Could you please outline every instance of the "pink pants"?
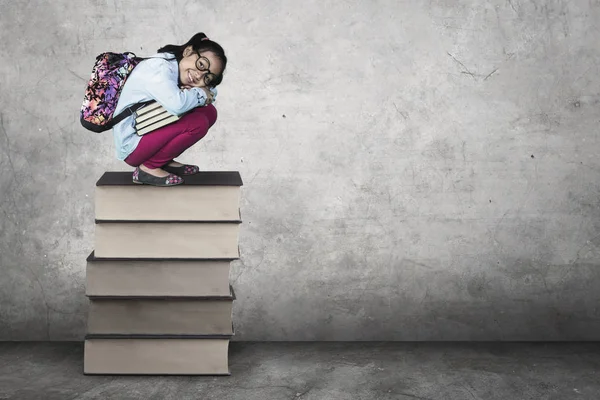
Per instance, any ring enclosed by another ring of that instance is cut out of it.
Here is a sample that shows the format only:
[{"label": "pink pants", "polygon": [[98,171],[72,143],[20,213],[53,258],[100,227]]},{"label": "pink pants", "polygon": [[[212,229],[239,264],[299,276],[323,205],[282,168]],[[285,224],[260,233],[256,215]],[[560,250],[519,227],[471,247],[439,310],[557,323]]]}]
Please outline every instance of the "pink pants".
[{"label": "pink pants", "polygon": [[211,105],[195,108],[176,122],[158,129],[143,136],[135,150],[124,161],[131,166],[136,167],[142,164],[147,167],[152,169],[161,167],[168,163],[204,137],[217,120],[217,110],[212,104]]}]

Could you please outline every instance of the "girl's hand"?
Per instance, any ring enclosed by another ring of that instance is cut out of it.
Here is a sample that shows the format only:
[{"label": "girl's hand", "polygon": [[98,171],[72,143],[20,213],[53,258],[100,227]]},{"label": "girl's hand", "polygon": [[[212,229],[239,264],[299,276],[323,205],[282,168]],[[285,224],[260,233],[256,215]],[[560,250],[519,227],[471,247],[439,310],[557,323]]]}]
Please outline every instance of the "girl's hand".
[{"label": "girl's hand", "polygon": [[[214,102],[216,94],[216,89],[211,89],[214,91],[212,91],[208,88],[202,87],[197,88],[200,89],[204,91],[206,95],[206,100],[205,105],[211,104]],[[192,86],[183,85],[179,89],[184,90],[192,89]]]},{"label": "girl's hand", "polygon": [[207,88],[203,87],[199,89],[201,89],[205,92],[206,96],[206,103],[204,104],[212,104],[214,101],[214,93],[213,93]]}]

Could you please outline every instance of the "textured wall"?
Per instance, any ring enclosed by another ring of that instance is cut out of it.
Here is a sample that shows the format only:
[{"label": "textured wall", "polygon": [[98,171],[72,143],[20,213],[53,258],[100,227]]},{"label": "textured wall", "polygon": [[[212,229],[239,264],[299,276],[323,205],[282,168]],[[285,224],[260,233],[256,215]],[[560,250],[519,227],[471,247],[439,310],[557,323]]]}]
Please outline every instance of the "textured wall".
[{"label": "textured wall", "polygon": [[0,340],[70,340],[84,337],[87,306],[84,290],[85,259],[93,247],[94,182],[107,170],[132,170],[115,159],[111,133],[93,134],[79,126],[78,112],[94,58],[101,51],[134,51],[145,57],[164,44],[185,42],[195,31],[203,31],[224,45],[231,61],[217,103],[221,118],[206,138],[181,158],[212,170],[239,170],[243,178],[241,260],[233,265],[232,277],[238,297],[233,311],[238,340],[561,340],[599,339],[600,263],[600,142],[598,128],[600,120],[600,1],[543,0],[316,1],[194,2],[149,0],[142,2],[103,1],[23,3],[0,0],[0,329]]}]

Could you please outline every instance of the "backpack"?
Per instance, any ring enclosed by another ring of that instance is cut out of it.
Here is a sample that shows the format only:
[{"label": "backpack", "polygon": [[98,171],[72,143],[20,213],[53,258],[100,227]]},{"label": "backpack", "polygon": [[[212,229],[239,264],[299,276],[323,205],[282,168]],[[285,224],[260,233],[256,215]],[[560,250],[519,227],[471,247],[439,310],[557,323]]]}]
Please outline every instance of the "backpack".
[{"label": "backpack", "polygon": [[143,59],[130,52],[120,53],[106,52],[97,56],[89,81],[85,89],[84,100],[80,112],[80,121],[83,127],[94,132],[102,132],[108,130],[141,107],[149,102],[137,103],[125,109],[118,116],[114,115],[122,88],[131,72]]}]

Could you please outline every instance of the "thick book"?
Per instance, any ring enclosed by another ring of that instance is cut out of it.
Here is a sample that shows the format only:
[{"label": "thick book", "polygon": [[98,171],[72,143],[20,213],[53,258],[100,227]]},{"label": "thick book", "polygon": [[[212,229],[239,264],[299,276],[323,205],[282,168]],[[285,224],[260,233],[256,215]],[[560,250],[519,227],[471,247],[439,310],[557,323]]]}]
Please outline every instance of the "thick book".
[{"label": "thick book", "polygon": [[228,352],[231,335],[194,337],[144,336],[86,335],[84,347],[84,374],[89,375],[101,374],[105,375],[230,375],[228,364]]},{"label": "thick book", "polygon": [[180,114],[172,114],[156,101],[154,101],[136,111],[135,124],[136,133],[141,136],[162,127],[170,124],[179,120],[186,113]]},{"label": "thick book", "polygon": [[159,221],[164,220],[191,221],[224,221],[240,219],[240,198],[242,182],[239,172],[235,171],[202,171],[194,175],[186,176],[184,184],[164,190],[165,188],[146,185],[137,185],[132,182],[130,172],[107,172],[96,182],[95,199],[95,216],[97,220]]},{"label": "thick book", "polygon": [[228,296],[230,292],[229,276],[231,261],[187,259],[181,260],[157,259],[135,259],[97,258],[93,251],[87,259],[86,272],[86,296],[156,296],[160,297],[181,296],[195,297],[200,296]]},{"label": "thick book", "polygon": [[238,243],[241,221],[224,221],[220,222],[212,221],[163,221],[159,222],[117,221],[97,221],[95,228],[95,253],[98,258],[137,258],[148,259],[157,258],[180,259],[188,259],[192,258],[201,259],[228,260],[239,259],[239,250]]},{"label": "thick book", "polygon": [[232,309],[235,296],[232,288],[231,293],[227,296],[179,297],[167,297],[163,298],[151,297],[90,297],[87,325],[87,334],[103,334],[138,335],[142,334],[165,335],[232,335]]}]

